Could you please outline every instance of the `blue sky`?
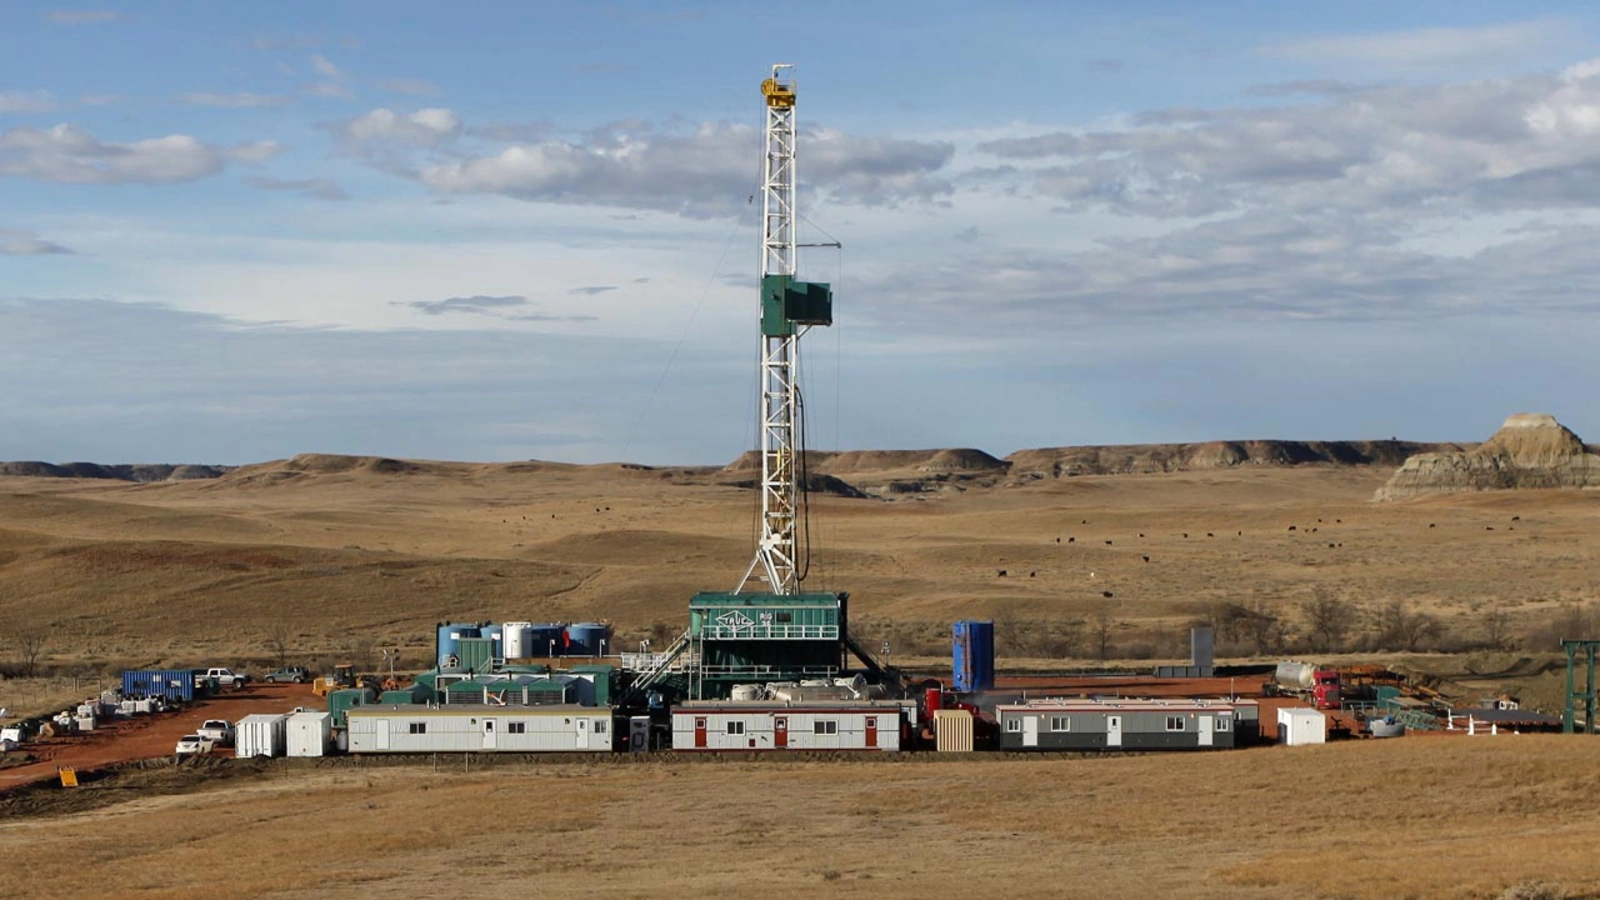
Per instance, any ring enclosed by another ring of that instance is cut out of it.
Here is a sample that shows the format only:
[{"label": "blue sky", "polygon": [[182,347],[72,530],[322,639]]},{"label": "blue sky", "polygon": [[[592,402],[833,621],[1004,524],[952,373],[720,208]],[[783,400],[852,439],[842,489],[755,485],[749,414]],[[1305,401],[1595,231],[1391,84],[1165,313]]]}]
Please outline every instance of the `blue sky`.
[{"label": "blue sky", "polygon": [[762,113],[757,87],[771,62],[799,64],[802,205],[808,235],[840,238],[844,251],[808,251],[803,275],[836,282],[838,326],[806,338],[813,447],[977,446],[999,454],[1034,446],[1265,437],[1482,439],[1511,411],[1548,411],[1592,439],[1600,428],[1587,388],[1600,372],[1589,338],[1600,289],[1600,66],[1589,4],[1349,3],[1323,9],[1277,3],[809,3],[776,19],[745,3],[130,3],[74,7],[15,2],[0,13],[0,459],[245,462],[313,451],[439,458],[721,463],[754,440],[757,233],[750,207]]}]

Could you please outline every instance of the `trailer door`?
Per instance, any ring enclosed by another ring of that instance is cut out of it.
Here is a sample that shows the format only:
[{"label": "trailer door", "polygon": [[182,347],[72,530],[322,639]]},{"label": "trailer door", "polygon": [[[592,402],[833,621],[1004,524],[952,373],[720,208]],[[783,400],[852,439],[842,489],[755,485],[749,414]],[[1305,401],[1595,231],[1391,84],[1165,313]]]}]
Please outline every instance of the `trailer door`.
[{"label": "trailer door", "polygon": [[576,732],[576,748],[582,750],[589,749],[589,730],[590,722],[588,718],[582,717],[575,718]]},{"label": "trailer door", "polygon": [[487,750],[495,750],[497,747],[497,732],[495,719],[484,719],[482,722],[482,749]]},{"label": "trailer door", "polygon": [[869,749],[878,749],[878,716],[869,714],[866,718],[866,725],[865,746]]},{"label": "trailer door", "polygon": [[1023,734],[1022,745],[1025,747],[1038,747],[1038,735],[1039,717],[1030,714],[1023,717]]},{"label": "trailer door", "polygon": [[778,716],[774,718],[774,747],[777,749],[786,749],[788,745],[788,717],[784,716]]},{"label": "trailer door", "polygon": [[1202,747],[1208,747],[1213,746],[1213,718],[1209,715],[1202,714],[1197,717],[1198,721],[1198,745]]},{"label": "trailer door", "polygon": [[1122,744],[1122,717],[1118,715],[1112,715],[1107,717],[1107,747],[1120,747]]},{"label": "trailer door", "polygon": [[373,723],[374,750],[388,750],[390,746],[390,719],[376,719]]},{"label": "trailer door", "polygon": [[705,749],[707,746],[707,718],[703,716],[696,716],[694,722],[695,726],[694,737],[694,747],[698,749]]}]

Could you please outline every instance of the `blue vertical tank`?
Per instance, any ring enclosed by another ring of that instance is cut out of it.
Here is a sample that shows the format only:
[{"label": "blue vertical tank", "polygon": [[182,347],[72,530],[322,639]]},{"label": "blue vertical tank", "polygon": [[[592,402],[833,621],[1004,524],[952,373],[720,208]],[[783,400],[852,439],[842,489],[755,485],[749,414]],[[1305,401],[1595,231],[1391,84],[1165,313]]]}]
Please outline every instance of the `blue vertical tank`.
[{"label": "blue vertical tank", "polygon": [[528,643],[528,656],[533,657],[555,657],[565,655],[565,649],[567,644],[566,627],[564,623],[542,623],[532,625],[529,630]]},{"label": "blue vertical tank", "polygon": [[492,648],[491,658],[505,659],[503,637],[503,626],[486,622],[480,629],[480,636],[490,640]]},{"label": "blue vertical tank", "polygon": [[436,664],[441,668],[446,667],[450,658],[459,658],[459,639],[464,638],[475,638],[481,636],[480,628],[475,624],[445,623],[438,626],[437,650]]},{"label": "blue vertical tank", "polygon": [[992,689],[994,685],[994,625],[993,621],[973,620],[961,620],[953,624],[953,682],[956,692],[972,692]]},{"label": "blue vertical tank", "polygon": [[565,656],[599,656],[609,649],[611,634],[611,626],[599,623],[576,623],[566,627],[568,646]]}]

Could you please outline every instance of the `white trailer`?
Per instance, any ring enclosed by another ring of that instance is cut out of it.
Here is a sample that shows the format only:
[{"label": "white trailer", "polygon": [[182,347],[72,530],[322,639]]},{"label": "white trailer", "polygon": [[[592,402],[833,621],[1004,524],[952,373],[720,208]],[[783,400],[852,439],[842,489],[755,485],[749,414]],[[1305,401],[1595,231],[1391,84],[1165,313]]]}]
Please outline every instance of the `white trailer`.
[{"label": "white trailer", "polygon": [[261,757],[276,758],[287,754],[287,724],[288,714],[251,714],[238,721],[235,728],[235,754],[238,758]]},{"label": "white trailer", "polygon": [[782,703],[767,701],[696,701],[683,704],[673,710],[673,749],[690,751],[829,750],[899,751],[904,706],[893,701]]},{"label": "white trailer", "polygon": [[292,757],[320,757],[327,754],[332,745],[332,718],[330,713],[323,711],[301,711],[289,715],[286,720],[286,755]]},{"label": "white trailer", "polygon": [[348,748],[351,753],[436,752],[610,752],[613,748],[613,708],[560,705],[525,707],[473,704],[451,704],[439,707],[425,705],[393,704],[357,707],[348,712]]},{"label": "white trailer", "polygon": [[1278,722],[1279,742],[1291,746],[1322,744],[1326,742],[1326,716],[1318,710],[1306,708],[1293,708],[1286,707],[1278,709]]}]

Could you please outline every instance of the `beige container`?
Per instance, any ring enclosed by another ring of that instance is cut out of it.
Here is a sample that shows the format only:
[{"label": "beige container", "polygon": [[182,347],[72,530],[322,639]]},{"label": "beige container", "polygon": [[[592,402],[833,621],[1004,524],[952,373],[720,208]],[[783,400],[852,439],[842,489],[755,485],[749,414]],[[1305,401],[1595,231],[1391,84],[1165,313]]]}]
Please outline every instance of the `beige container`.
[{"label": "beige container", "polygon": [[974,725],[971,713],[966,710],[936,710],[934,714],[934,728],[936,736],[938,752],[972,752],[974,748]]}]

